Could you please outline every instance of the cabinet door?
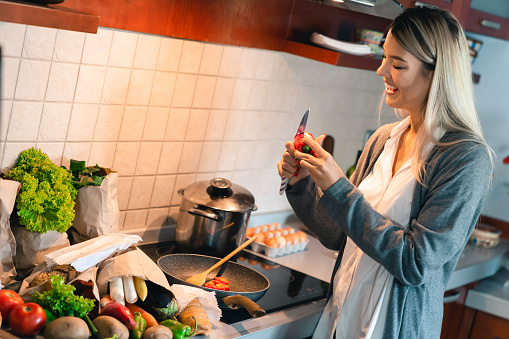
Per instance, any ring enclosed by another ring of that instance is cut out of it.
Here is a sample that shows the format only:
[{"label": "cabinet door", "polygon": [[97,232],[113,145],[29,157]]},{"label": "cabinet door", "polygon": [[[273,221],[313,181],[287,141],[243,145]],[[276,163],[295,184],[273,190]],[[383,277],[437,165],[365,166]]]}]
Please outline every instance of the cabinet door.
[{"label": "cabinet door", "polygon": [[477,311],[476,314],[470,337],[470,339],[509,339],[509,320],[497,317],[493,315],[479,311]]},{"label": "cabinet door", "polygon": [[496,38],[505,39],[509,39],[509,19],[496,15],[486,12],[481,11],[476,9],[470,8],[468,15],[468,19],[465,28],[468,31],[479,34],[491,36]]}]

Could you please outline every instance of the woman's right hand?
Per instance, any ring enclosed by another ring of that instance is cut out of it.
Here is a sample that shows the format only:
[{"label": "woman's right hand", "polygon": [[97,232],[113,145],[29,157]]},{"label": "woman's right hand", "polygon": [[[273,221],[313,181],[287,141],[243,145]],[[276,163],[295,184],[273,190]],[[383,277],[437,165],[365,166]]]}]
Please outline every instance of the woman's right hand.
[{"label": "woman's right hand", "polygon": [[295,159],[294,155],[295,149],[293,141],[289,141],[285,143],[286,149],[277,165],[278,167],[278,172],[281,178],[290,178],[289,185],[293,185],[299,181],[309,176],[309,172],[305,169],[301,169],[299,165],[301,161]]}]

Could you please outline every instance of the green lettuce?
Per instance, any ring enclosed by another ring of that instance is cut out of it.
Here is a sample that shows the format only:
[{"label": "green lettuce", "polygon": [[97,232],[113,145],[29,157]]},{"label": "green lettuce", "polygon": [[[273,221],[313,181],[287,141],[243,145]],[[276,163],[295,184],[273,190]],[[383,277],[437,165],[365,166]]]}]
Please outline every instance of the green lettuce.
[{"label": "green lettuce", "polygon": [[29,231],[43,233],[53,230],[64,232],[71,227],[75,215],[74,210],[74,202],[77,192],[72,183],[72,174],[65,168],[56,166],[49,158],[47,154],[33,148],[21,152],[13,168],[7,172],[5,176],[20,182],[21,187],[16,200],[16,206],[20,224],[25,226]]},{"label": "green lettuce", "polygon": [[76,316],[82,318],[88,315],[88,314],[94,307],[94,300],[75,295],[74,292],[76,288],[72,285],[68,285],[64,283],[64,277],[57,275],[51,275],[50,278],[52,286],[52,289],[41,293],[34,291],[33,298],[34,302],[49,310],[51,312],[57,317],[70,316]]}]

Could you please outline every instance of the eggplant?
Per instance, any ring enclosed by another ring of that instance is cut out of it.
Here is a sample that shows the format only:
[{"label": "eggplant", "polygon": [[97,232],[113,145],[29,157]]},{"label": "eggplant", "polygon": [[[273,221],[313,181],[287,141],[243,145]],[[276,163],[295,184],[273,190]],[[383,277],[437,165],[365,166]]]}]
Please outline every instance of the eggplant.
[{"label": "eggplant", "polygon": [[148,280],[146,281],[148,294],[146,298],[143,302],[139,297],[135,304],[143,309],[148,312],[155,317],[158,322],[168,319],[173,319],[178,311],[178,306],[177,301],[173,293],[165,288]]}]

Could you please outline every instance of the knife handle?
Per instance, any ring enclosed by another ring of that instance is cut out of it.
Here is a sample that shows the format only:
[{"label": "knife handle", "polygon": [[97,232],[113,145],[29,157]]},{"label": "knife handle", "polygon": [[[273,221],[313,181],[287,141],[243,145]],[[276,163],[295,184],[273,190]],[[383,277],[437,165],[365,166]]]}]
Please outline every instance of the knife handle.
[{"label": "knife handle", "polygon": [[282,178],[280,187],[279,192],[280,195],[282,195],[286,189],[287,186],[289,181],[289,178],[283,177],[285,178]]}]

